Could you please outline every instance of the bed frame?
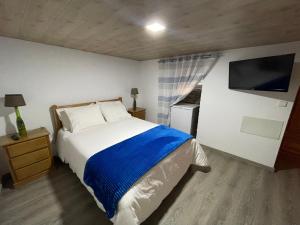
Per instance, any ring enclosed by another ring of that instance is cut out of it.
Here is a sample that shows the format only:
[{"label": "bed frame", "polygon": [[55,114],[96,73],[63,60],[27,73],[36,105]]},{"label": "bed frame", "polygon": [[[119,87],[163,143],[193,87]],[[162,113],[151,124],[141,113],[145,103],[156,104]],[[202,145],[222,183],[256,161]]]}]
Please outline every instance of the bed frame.
[{"label": "bed frame", "polygon": [[63,108],[69,108],[83,106],[88,105],[92,103],[100,102],[115,101],[121,101],[122,103],[122,97],[117,97],[119,98],[104,100],[98,100],[89,102],[79,103],[67,105],[52,105],[50,108],[50,112],[53,126],[54,132],[54,140],[56,140],[57,134],[59,130],[60,129],[62,128],[62,124],[60,120],[56,111],[56,109]]}]

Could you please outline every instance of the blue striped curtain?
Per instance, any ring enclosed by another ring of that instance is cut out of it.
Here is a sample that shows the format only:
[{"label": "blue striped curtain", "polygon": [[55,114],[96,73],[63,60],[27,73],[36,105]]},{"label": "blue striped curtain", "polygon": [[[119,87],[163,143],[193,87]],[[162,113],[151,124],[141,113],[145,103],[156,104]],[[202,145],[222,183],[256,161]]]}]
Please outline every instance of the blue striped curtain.
[{"label": "blue striped curtain", "polygon": [[176,57],[168,59],[163,59],[159,61],[159,71],[160,71],[158,84],[159,82],[158,110],[157,122],[161,124],[170,125],[170,106],[174,105],[184,99],[209,72],[215,64],[219,56],[218,54],[210,54],[208,55],[196,55],[184,56]]}]

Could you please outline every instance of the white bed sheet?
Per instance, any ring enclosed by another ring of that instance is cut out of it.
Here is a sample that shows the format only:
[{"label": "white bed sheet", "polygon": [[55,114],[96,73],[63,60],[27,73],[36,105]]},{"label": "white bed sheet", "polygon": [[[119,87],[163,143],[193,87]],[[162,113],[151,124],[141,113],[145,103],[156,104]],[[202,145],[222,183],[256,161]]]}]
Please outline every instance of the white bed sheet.
[{"label": "white bed sheet", "polygon": [[[111,220],[116,225],[137,225],[141,223],[154,212],[161,202],[171,191],[185,173],[191,164],[196,164],[200,166],[207,166],[207,159],[201,147],[195,139],[187,142],[167,157],[154,167],[133,185],[129,191],[122,197],[118,204],[118,210],[115,215]],[[106,148],[157,126],[156,124],[141,120],[134,117],[117,122],[102,124],[83,130],[78,133],[71,133],[62,129],[59,131],[57,140],[58,148],[58,155],[64,162],[68,164],[95,199],[100,208],[105,211],[102,205],[95,197],[92,189],[84,184],[83,179],[84,170],[86,162],[92,155]]]}]

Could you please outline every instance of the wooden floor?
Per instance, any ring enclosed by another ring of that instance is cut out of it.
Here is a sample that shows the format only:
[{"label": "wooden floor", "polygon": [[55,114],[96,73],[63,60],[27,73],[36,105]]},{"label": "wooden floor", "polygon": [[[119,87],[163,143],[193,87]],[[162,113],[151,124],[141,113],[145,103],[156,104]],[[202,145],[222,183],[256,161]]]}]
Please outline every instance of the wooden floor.
[{"label": "wooden floor", "polygon": [[[238,160],[232,159],[215,152],[207,151],[208,157],[213,170],[207,174],[200,172],[188,172],[178,185],[143,225],[266,225],[300,225],[300,170],[281,171],[274,173]],[[16,190],[4,189],[0,195],[0,224],[21,225],[52,224],[70,224],[74,225],[81,224],[93,225],[91,224],[107,225],[111,224],[95,203],[93,199],[69,168],[64,165],[59,165],[50,175]]]}]

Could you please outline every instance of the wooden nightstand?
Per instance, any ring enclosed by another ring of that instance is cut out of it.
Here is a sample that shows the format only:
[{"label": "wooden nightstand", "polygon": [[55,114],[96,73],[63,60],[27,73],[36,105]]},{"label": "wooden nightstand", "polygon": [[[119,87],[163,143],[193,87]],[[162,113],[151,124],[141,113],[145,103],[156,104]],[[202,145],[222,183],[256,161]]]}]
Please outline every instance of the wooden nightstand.
[{"label": "wooden nightstand", "polygon": [[145,118],[146,112],[144,108],[140,108],[138,107],[134,110],[133,108],[129,108],[128,110],[128,114],[129,112],[133,117],[137,117],[137,118],[145,120]]},{"label": "wooden nightstand", "polygon": [[52,156],[49,137],[49,133],[46,128],[40,128],[29,131],[27,137],[21,138],[15,141],[9,135],[0,137],[0,145],[5,149],[6,153],[9,163],[10,170],[13,181],[15,187],[33,180],[49,172],[52,165]]}]

